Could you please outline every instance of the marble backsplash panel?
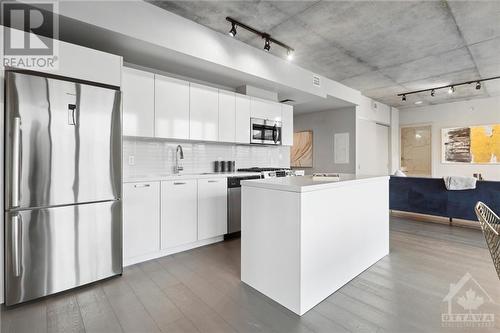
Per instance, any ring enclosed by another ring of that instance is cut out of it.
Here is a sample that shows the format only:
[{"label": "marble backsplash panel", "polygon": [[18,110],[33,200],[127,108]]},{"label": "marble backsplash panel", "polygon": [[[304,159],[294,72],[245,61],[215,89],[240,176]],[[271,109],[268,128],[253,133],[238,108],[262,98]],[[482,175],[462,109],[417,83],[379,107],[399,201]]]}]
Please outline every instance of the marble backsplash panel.
[{"label": "marble backsplash panel", "polygon": [[290,167],[290,147],[280,146],[259,146],[213,143],[196,143],[126,137],[123,141],[123,178],[174,173],[176,147],[179,143],[183,147],[184,159],[180,161],[184,169],[183,173],[200,173],[213,171],[213,162],[217,160],[236,160],[236,168],[261,167]]}]

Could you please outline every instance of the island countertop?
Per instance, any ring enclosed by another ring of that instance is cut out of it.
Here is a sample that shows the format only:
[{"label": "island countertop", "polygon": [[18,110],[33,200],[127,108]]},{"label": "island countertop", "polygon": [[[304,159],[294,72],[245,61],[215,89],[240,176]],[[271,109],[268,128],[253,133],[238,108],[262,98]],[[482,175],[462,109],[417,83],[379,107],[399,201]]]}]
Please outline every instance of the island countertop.
[{"label": "island countertop", "polygon": [[282,177],[266,179],[245,180],[240,183],[243,186],[257,187],[290,192],[307,192],[328,189],[330,188],[347,186],[354,183],[358,183],[369,182],[375,180],[388,180],[390,176],[363,176],[351,174],[340,174],[340,181],[324,180],[313,180],[313,176]]}]

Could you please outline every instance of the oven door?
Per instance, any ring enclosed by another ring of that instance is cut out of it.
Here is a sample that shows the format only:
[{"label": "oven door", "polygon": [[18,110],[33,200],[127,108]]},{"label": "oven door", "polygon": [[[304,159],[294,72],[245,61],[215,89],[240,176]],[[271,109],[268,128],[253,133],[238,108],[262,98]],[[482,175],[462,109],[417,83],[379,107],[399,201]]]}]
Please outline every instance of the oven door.
[{"label": "oven door", "polygon": [[282,131],[281,122],[277,121],[272,121],[263,119],[251,118],[251,138],[250,142],[253,144],[279,145],[281,145],[281,133]]}]

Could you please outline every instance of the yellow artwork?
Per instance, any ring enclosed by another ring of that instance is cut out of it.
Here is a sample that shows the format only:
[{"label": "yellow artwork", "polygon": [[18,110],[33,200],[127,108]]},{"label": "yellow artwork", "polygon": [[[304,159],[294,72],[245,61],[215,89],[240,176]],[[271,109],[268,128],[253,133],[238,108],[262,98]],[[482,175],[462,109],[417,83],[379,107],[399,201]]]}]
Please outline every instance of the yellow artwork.
[{"label": "yellow artwork", "polygon": [[489,164],[500,164],[500,124],[494,124],[492,125],[485,125],[442,129],[442,142],[443,146],[442,155],[442,163],[466,163]]},{"label": "yellow artwork", "polygon": [[470,142],[471,144],[470,149],[472,157],[472,163],[500,163],[500,123],[495,125],[479,126],[474,126],[470,127]]}]

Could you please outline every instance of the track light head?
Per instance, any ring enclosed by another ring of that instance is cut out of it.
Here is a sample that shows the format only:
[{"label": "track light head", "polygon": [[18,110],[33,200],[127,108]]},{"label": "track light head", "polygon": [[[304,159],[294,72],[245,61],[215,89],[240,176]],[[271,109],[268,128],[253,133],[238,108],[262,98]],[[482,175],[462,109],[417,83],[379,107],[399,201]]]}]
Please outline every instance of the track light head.
[{"label": "track light head", "polygon": [[435,89],[432,89],[430,94],[432,98],[433,97],[435,96]]},{"label": "track light head", "polygon": [[231,37],[235,37],[237,33],[236,28],[236,27],[235,23],[232,23],[232,27],[230,31],[229,30],[229,34]]},{"label": "track light head", "polygon": [[265,40],[264,50],[268,52],[269,52],[271,47],[269,38],[266,37]]},{"label": "track light head", "polygon": [[287,59],[289,60],[293,60],[294,52],[293,50],[289,49],[288,48],[287,55]]},{"label": "track light head", "polygon": [[475,86],[476,90],[480,90],[481,88],[481,83],[479,80],[476,84],[476,88]]},{"label": "track light head", "polygon": [[455,87],[454,86],[450,86],[448,90],[448,94],[450,94],[450,95],[454,93],[455,91]]},{"label": "track light head", "polygon": [[407,100],[406,95],[402,95],[402,101],[405,102]]}]

